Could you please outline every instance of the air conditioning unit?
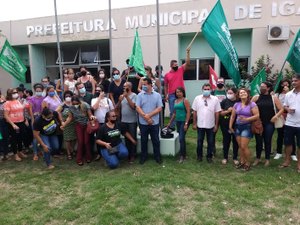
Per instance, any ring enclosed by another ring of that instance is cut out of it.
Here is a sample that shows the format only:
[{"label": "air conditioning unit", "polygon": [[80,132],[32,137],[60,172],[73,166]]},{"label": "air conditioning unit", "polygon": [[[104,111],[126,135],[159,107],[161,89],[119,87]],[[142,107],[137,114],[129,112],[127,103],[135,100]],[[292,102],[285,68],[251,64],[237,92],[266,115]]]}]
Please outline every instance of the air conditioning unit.
[{"label": "air conditioning unit", "polygon": [[290,31],[290,27],[287,25],[268,25],[268,40],[271,41],[277,41],[288,40],[289,38]]}]

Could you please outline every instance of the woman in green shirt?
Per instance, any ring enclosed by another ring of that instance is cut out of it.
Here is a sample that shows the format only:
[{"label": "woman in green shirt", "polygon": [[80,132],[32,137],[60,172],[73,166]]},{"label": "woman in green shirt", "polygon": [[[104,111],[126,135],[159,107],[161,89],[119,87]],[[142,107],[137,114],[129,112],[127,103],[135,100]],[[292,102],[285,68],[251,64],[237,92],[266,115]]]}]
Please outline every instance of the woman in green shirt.
[{"label": "woman in green shirt", "polygon": [[175,119],[176,123],[177,130],[179,134],[180,150],[180,156],[179,163],[183,163],[186,158],[186,146],[185,135],[188,128],[190,117],[190,109],[191,109],[189,101],[184,97],[186,97],[184,88],[180,87],[178,87],[175,92],[176,98],[174,106],[174,112],[171,119],[167,126],[169,127],[173,120]]}]

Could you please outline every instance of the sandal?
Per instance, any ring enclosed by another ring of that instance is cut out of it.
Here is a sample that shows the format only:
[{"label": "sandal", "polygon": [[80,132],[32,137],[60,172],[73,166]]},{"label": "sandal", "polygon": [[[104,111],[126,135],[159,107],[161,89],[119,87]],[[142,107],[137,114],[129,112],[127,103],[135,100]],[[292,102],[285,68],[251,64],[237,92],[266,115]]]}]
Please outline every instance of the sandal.
[{"label": "sandal", "polygon": [[280,167],[278,168],[286,168],[290,166],[291,165],[282,164],[278,166]]},{"label": "sandal", "polygon": [[244,164],[244,163],[239,162],[239,163],[235,165],[236,170],[237,169],[239,169],[243,168]]},{"label": "sandal", "polygon": [[70,153],[68,156],[67,154],[67,159],[70,160],[72,160],[72,155]]},{"label": "sandal", "polygon": [[244,164],[242,170],[246,172],[250,170],[250,165]]}]

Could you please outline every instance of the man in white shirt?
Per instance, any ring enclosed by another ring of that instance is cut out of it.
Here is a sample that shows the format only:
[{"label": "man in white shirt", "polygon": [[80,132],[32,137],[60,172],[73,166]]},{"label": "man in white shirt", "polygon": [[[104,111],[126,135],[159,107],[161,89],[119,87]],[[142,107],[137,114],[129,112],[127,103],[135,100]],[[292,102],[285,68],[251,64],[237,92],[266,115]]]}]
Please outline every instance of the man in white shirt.
[{"label": "man in white shirt", "polygon": [[297,152],[297,157],[298,161],[297,166],[297,172],[300,173],[300,73],[298,73],[293,76],[292,81],[292,85],[294,88],[293,90],[287,93],[285,99],[284,104],[284,108],[287,113],[287,117],[285,123],[284,131],[284,135],[285,153],[286,151],[285,159],[284,163],[280,165],[280,168],[284,168],[290,166],[291,160],[292,147],[293,141],[296,136]]},{"label": "man in white shirt", "polygon": [[214,132],[217,132],[219,124],[219,113],[221,110],[219,99],[215,96],[211,95],[211,88],[210,84],[204,84],[202,88],[203,94],[196,97],[192,105],[192,109],[194,110],[193,117],[193,129],[195,130],[197,129],[198,138],[197,139],[197,160],[202,162],[203,152],[203,143],[206,133],[207,137],[207,154],[206,156],[208,163],[212,163],[213,150],[214,142]]}]

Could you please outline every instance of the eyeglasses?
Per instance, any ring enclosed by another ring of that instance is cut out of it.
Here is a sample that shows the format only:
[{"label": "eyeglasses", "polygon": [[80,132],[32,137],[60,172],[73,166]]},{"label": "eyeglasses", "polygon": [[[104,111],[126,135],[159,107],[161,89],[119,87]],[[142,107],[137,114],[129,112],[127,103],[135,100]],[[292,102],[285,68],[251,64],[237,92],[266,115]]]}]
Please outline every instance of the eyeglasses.
[{"label": "eyeglasses", "polygon": [[204,105],[207,106],[208,106],[207,100],[205,99],[204,101]]},{"label": "eyeglasses", "polygon": [[119,73],[115,73],[112,75],[119,75]]},{"label": "eyeglasses", "polygon": [[115,118],[117,116],[115,115],[111,115],[111,117]]},{"label": "eyeglasses", "polygon": [[14,94],[18,94],[18,92],[11,92]]}]

